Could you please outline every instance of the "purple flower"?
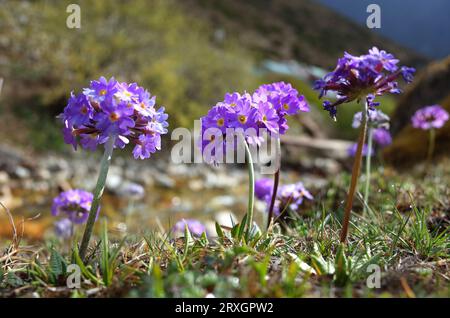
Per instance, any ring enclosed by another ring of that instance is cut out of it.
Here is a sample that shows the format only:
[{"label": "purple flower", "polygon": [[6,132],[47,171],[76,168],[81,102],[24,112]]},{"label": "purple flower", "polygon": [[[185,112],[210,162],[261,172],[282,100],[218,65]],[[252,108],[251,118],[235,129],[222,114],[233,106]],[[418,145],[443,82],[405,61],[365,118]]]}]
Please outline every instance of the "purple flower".
[{"label": "purple flower", "polygon": [[[297,182],[299,183],[285,185],[281,186],[278,190],[275,202],[274,209],[274,215],[278,216],[284,213],[288,210],[293,211],[297,211],[301,204],[303,203],[304,199],[313,200],[313,196],[311,194],[304,186],[302,182]],[[265,196],[267,206],[270,206],[271,196]]]},{"label": "purple flower", "polygon": [[262,179],[258,179],[255,183],[255,194],[257,198],[261,200],[265,200],[266,196],[270,196],[272,195],[273,185],[273,181],[267,178],[260,178]]},{"label": "purple flower", "polygon": [[420,109],[416,111],[412,118],[412,127],[419,128],[425,130],[434,129],[438,129],[444,126],[445,122],[449,119],[449,113],[439,105],[433,105],[431,106],[427,106]]},{"label": "purple flower", "polygon": [[72,222],[78,224],[84,223],[87,220],[91,206],[93,198],[93,194],[89,192],[83,190],[77,189],[69,190],[61,193],[56,197],[54,198],[52,207],[51,211],[53,216],[57,216],[63,214]]},{"label": "purple flower", "polygon": [[100,145],[106,143],[110,137],[115,138],[114,148],[123,148],[130,143],[135,145],[133,153],[136,153],[135,158],[145,159],[149,158],[151,154],[160,149],[160,135],[166,134],[168,125],[167,121],[168,117],[163,106],[156,110],[155,105],[155,97],[150,95],[148,91],[134,83],[130,84],[117,82],[114,78],[107,80],[102,76],[98,81],[91,81],[90,86],[77,95],[71,94],[68,103],[63,112],[59,117],[64,123],[63,133],[65,142],[72,145],[76,151],[78,143],[85,149],[94,150]]},{"label": "purple flower", "polygon": [[373,139],[379,146],[384,147],[385,147],[391,144],[392,142],[392,138],[388,130],[384,128],[376,128],[377,129],[373,129],[372,135],[373,137]]},{"label": "purple flower", "polygon": [[347,103],[354,100],[358,101],[364,98],[371,110],[379,104],[374,101],[375,97],[388,93],[397,94],[401,92],[396,81],[400,74],[407,83],[411,82],[415,71],[413,68],[403,67],[399,68],[396,63],[400,62],[391,54],[374,47],[366,55],[354,56],[346,52],[343,57],[339,59],[335,70],[316,82],[313,88],[320,91],[319,98],[323,98],[329,91],[337,93],[337,100],[333,102],[325,100],[323,104],[324,109],[330,113],[331,117],[335,118],[337,113],[337,106],[343,103]]},{"label": "purple flower", "polygon": [[73,224],[70,219],[66,218],[60,220],[55,222],[54,225],[55,234],[60,237],[65,239],[70,238],[73,234]]},{"label": "purple flower", "polygon": [[233,128],[243,128],[241,129],[255,128],[257,127],[256,116],[257,112],[257,108],[252,106],[252,99],[242,98],[237,101],[236,106],[233,106],[233,110],[230,113],[230,121],[229,126]]},{"label": "purple flower", "polygon": [[206,228],[200,221],[193,219],[182,219],[175,224],[172,229],[173,232],[179,234],[184,234],[186,226],[186,224],[188,228],[190,233],[194,236],[199,237],[205,232],[206,232]]},{"label": "purple flower", "polygon": [[[370,127],[375,128],[383,128],[388,129],[389,127],[389,123],[390,119],[388,115],[384,114],[381,110],[375,109],[369,109],[368,112],[368,123]],[[362,112],[357,112],[354,116],[352,126],[353,128],[357,128],[361,125],[362,119]]]},{"label": "purple flower", "polygon": [[142,134],[136,142],[136,145],[133,151],[133,155],[135,159],[139,159],[138,158],[142,159],[149,158],[151,154],[156,152],[156,151],[161,149],[161,136],[158,134],[150,135],[152,134]]},{"label": "purple flower", "polygon": [[[357,149],[357,143],[354,143],[348,148],[347,152],[349,156],[354,157],[356,153]],[[362,154],[363,156],[367,156],[368,150],[368,145],[366,144],[363,145]],[[375,155],[374,154],[374,152],[372,148],[371,150],[371,156]]]},{"label": "purple flower", "polygon": [[[223,101],[218,103],[209,110],[206,116],[201,118],[202,132],[202,139],[200,144],[203,153],[207,146],[214,146],[211,153],[206,153],[206,160],[212,163],[219,161],[219,152],[226,153],[227,132],[231,128],[235,130],[241,129],[247,142],[250,144],[260,145],[263,141],[264,136],[262,135],[265,131],[270,135],[284,134],[288,128],[286,117],[301,112],[309,111],[309,107],[304,97],[300,95],[291,85],[282,82],[260,86],[253,94],[226,93]],[[219,131],[220,137],[215,133]]]}]

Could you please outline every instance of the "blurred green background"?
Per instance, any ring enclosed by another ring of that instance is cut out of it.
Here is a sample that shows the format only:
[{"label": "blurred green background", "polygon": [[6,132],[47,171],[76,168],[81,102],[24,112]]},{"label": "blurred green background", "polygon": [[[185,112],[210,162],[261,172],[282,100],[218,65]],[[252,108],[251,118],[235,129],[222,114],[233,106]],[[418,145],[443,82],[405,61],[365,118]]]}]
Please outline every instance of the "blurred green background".
[{"label": "blurred green background", "polygon": [[[114,76],[122,81],[137,82],[150,90],[157,98],[157,103],[166,107],[169,114],[171,127],[193,127],[193,120],[201,116],[228,91],[253,91],[259,84],[275,80],[291,81],[316,109],[313,116],[326,118],[327,114],[322,112],[316,93],[311,89],[313,78],[307,79],[285,72],[264,68],[266,61],[298,61],[304,66],[321,67],[322,73],[329,71],[344,48],[361,54],[375,43],[384,40],[311,1],[297,1],[294,8],[289,2],[280,0],[276,10],[268,11],[256,1],[207,1],[195,0],[77,1],[81,9],[81,29],[66,28],[67,7],[72,1],[0,1],[0,75],[4,80],[0,114],[8,124],[0,129],[0,135],[7,142],[29,146],[35,150],[63,149],[58,123],[55,117],[63,108],[71,91],[78,91],[100,76]],[[322,120],[336,133],[335,137],[352,138],[355,134],[349,124],[357,105],[351,105],[341,110],[338,123]],[[386,41],[386,45],[409,61],[421,65],[426,59]],[[289,10],[302,16],[306,13],[317,16],[317,27],[307,26],[310,21],[298,20],[294,13],[286,14]],[[334,17],[339,23],[334,36],[330,36],[322,21]],[[389,112],[395,107],[393,98],[387,97],[382,100],[384,111]],[[338,40],[347,35],[346,43]],[[348,33],[355,27],[359,32]],[[311,9],[319,7],[317,13]]]}]

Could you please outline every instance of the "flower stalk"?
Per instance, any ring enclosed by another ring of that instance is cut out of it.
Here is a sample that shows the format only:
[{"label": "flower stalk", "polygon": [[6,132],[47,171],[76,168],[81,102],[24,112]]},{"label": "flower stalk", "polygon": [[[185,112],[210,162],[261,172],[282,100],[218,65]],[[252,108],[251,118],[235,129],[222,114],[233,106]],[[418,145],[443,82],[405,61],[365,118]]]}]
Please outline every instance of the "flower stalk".
[{"label": "flower stalk", "polygon": [[367,130],[367,121],[368,103],[366,100],[365,107],[363,113],[363,117],[355,156],[352,171],[351,181],[348,193],[347,200],[344,212],[344,217],[340,237],[340,242],[345,244],[347,240],[348,230],[351,212],[352,207],[358,181],[362,159],[363,148],[365,141]]},{"label": "flower stalk", "polygon": [[269,228],[273,220],[273,215],[275,202],[278,190],[281,161],[281,152],[280,137],[276,138],[276,147],[275,152],[276,170],[274,174],[274,179],[273,183],[272,194],[269,209],[267,225],[267,229]]},{"label": "flower stalk", "polygon": [[241,134],[242,141],[244,145],[246,159],[247,163],[249,180],[248,202],[247,215],[247,236],[249,236],[253,226],[253,218],[255,187],[254,168],[252,156],[248,144],[245,139]]},{"label": "flower stalk", "polygon": [[371,159],[372,155],[373,135],[373,128],[369,127],[367,131],[367,136],[368,142],[367,140],[368,148],[367,146],[366,165],[366,180],[364,192],[364,203],[363,214],[365,214],[367,210],[367,208],[369,204],[369,194],[371,178]]},{"label": "flower stalk", "polygon": [[93,230],[99,206],[100,200],[102,196],[104,190],[110,164],[112,156],[114,145],[116,138],[115,136],[110,136],[106,144],[103,156],[100,165],[100,169],[99,174],[94,192],[94,196],[90,210],[84,233],[82,239],[79,251],[80,258],[84,261],[89,243]]}]

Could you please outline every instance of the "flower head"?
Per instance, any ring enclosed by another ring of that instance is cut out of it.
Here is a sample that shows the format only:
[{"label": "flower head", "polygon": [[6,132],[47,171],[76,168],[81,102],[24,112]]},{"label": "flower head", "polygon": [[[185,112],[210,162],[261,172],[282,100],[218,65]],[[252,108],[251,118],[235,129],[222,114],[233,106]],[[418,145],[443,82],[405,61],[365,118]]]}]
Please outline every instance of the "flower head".
[{"label": "flower head", "polygon": [[115,138],[114,148],[123,148],[130,143],[135,145],[135,158],[146,159],[153,153],[160,149],[160,135],[167,133],[167,120],[168,116],[164,111],[164,107],[155,109],[155,97],[151,96],[149,92],[135,83],[131,84],[118,82],[113,78],[107,80],[103,76],[98,80],[91,81],[90,86],[77,95],[71,93],[68,103],[60,117],[64,125],[63,132],[65,142],[72,145],[76,151],[78,143],[87,150],[95,150],[98,146],[107,142],[109,138]]},{"label": "flower head", "polygon": [[370,109],[379,105],[374,100],[376,96],[382,95],[386,93],[390,93],[397,94],[401,92],[398,86],[397,79],[400,75],[408,83],[412,81],[415,69],[407,67],[397,67],[399,61],[391,54],[374,47],[366,55],[354,56],[346,52],[343,57],[339,59],[335,70],[316,82],[314,88],[320,91],[319,99],[323,97],[330,91],[337,93],[337,100],[333,102],[325,100],[323,104],[324,109],[330,113],[331,117],[335,118],[337,111],[337,106],[341,104],[365,98]]},{"label": "flower head", "polygon": [[423,130],[436,129],[443,127],[445,123],[449,118],[449,113],[439,105],[434,105],[430,106],[427,106],[416,111],[412,118],[412,123],[413,127],[423,129]]},{"label": "flower head", "polygon": [[[313,200],[313,196],[311,194],[304,186],[302,182],[297,182],[299,183],[285,185],[281,186],[278,190],[274,206],[274,215],[278,216],[289,210],[293,211],[297,211],[301,204],[303,203],[304,199]],[[270,206],[271,196],[266,196],[265,199],[268,207]]]},{"label": "flower head", "polygon": [[[213,106],[204,117],[201,118],[202,132],[202,140],[200,143],[202,150],[213,143],[220,148],[221,153],[225,153],[226,133],[228,129],[242,129],[246,141],[250,144],[260,145],[263,141],[263,137],[260,133],[265,131],[270,135],[284,134],[288,128],[286,117],[302,112],[309,111],[309,107],[304,97],[297,92],[291,85],[282,82],[260,86],[253,94],[227,93],[222,101]],[[209,161],[213,162],[217,160],[218,154],[214,152]],[[217,147],[213,147],[213,152],[217,151]]]},{"label": "flower head", "polygon": [[92,203],[93,198],[93,194],[89,192],[83,190],[77,189],[69,190],[61,193],[56,197],[54,198],[52,207],[51,211],[53,216],[57,216],[63,214],[72,222],[78,224],[84,223],[87,220]]},{"label": "flower head", "polygon": [[[354,157],[356,155],[357,147],[358,146],[357,143],[353,143],[347,150],[347,152],[350,157]],[[365,144],[363,145],[362,154],[363,156],[367,156],[368,152],[368,148],[369,149],[367,144]],[[372,148],[371,150],[371,156],[375,155],[374,154],[374,152]]]},{"label": "flower head", "polygon": [[377,128],[372,130],[374,131],[372,132],[373,136],[373,140],[381,147],[385,147],[391,144],[392,142],[392,137],[388,130],[384,128]]},{"label": "flower head", "polygon": [[273,188],[273,181],[267,178],[262,178],[255,181],[255,194],[257,198],[261,200],[265,200],[267,196],[271,196]]},{"label": "flower head", "polygon": [[63,238],[68,238],[72,236],[73,232],[73,224],[71,220],[67,218],[65,218],[55,222],[54,225],[55,234],[60,237]]},{"label": "flower head", "polygon": [[189,231],[193,236],[197,236],[197,237],[201,236],[205,231],[206,233],[206,228],[200,221],[193,219],[183,219],[179,221],[173,226],[172,231],[175,233],[182,233],[184,234],[186,226],[188,227]]},{"label": "flower head", "polygon": [[[367,118],[369,126],[373,128],[382,128],[389,129],[389,123],[390,119],[389,116],[382,112],[381,110],[377,109],[369,109],[368,112],[368,118]],[[361,125],[362,119],[362,112],[358,112],[354,114],[352,126],[353,128],[357,128]]]}]

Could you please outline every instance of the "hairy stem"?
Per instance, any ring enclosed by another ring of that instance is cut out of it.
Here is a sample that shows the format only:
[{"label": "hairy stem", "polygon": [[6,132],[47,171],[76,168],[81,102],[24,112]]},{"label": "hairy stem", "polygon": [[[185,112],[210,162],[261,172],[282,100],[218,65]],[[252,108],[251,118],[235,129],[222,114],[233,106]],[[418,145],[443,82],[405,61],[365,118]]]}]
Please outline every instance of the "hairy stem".
[{"label": "hairy stem", "polygon": [[244,145],[245,151],[245,155],[247,163],[249,179],[249,189],[248,198],[247,221],[247,235],[251,233],[250,232],[253,226],[253,214],[255,185],[254,174],[254,169],[252,157],[249,147],[244,137],[242,137],[242,141]]},{"label": "hairy stem", "polygon": [[340,237],[340,242],[345,244],[347,239],[348,230],[350,218],[351,211],[353,204],[354,197],[357,185],[361,165],[363,148],[365,140],[367,128],[367,115],[368,107],[366,101],[365,108],[363,112],[363,119],[360,131],[358,143],[353,166],[352,171],[351,182],[348,193],[347,200],[344,213],[344,217]]},{"label": "hairy stem", "polygon": [[367,144],[368,144],[367,148],[366,163],[366,180],[364,194],[364,203],[363,214],[365,214],[367,210],[367,208],[369,204],[369,195],[371,176],[371,158],[372,154],[373,134],[373,128],[368,128],[367,135],[367,140],[368,138]]},{"label": "hairy stem", "polygon": [[93,230],[101,197],[103,193],[108,172],[112,156],[113,148],[115,141],[115,137],[110,136],[105,146],[105,150],[100,164],[100,170],[96,185],[94,192],[93,202],[92,203],[85,229],[82,239],[79,251],[80,258],[84,261],[89,243]]},{"label": "hairy stem", "polygon": [[277,167],[274,175],[274,179],[272,193],[268,216],[267,227],[268,229],[273,219],[273,214],[274,206],[278,189],[279,181],[280,168],[281,158],[281,151],[280,138],[277,138],[276,143],[276,154],[275,152],[276,167]]}]

